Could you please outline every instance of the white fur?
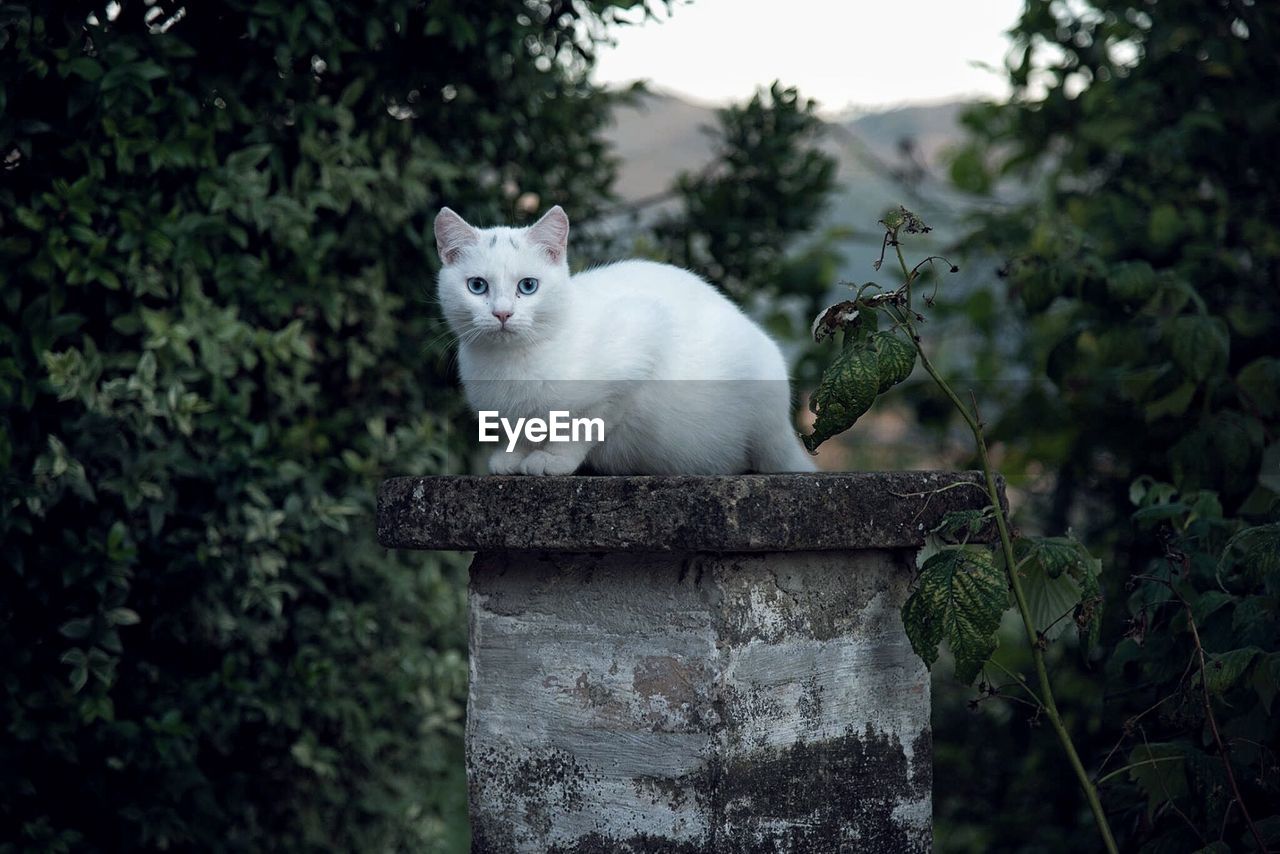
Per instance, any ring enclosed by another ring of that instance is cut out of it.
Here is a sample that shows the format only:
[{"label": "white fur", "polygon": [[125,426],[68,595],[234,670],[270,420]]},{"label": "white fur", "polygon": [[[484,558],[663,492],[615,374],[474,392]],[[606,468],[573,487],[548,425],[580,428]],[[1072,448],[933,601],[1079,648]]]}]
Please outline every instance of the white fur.
[{"label": "white fur", "polygon": [[[813,464],[797,439],[790,415],[790,394],[785,359],[766,333],[714,288],[687,270],[647,261],[624,261],[570,276],[566,256],[568,218],[558,206],[530,228],[474,229],[446,207],[436,221],[437,244],[444,264],[438,279],[439,298],[447,322],[458,338],[460,375],[469,400],[475,410],[497,410],[505,417],[546,417],[551,410],[569,410],[573,417],[602,417],[606,426],[604,442],[526,444],[493,453],[489,467],[493,473],[570,474],[584,465],[600,474],[720,474],[812,470]],[[519,295],[516,284],[526,276],[540,280],[533,295]],[[475,295],[466,286],[471,277],[483,277],[490,286],[487,294]],[[505,326],[494,313],[510,313]]]}]

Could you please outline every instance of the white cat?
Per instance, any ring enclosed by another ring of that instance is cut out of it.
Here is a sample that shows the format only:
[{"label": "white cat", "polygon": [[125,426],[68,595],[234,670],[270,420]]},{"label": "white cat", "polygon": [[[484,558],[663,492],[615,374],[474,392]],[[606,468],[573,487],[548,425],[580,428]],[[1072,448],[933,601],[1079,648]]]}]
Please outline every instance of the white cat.
[{"label": "white cat", "polygon": [[784,358],[769,336],[719,292],[692,273],[672,266],[644,261],[619,262],[570,276],[566,255],[570,221],[558,205],[531,227],[476,229],[446,206],[435,219],[436,244],[443,264],[438,281],[439,299],[447,322],[458,339],[460,376],[471,406],[510,418],[545,418],[555,409],[604,421],[604,440],[532,443],[523,439],[509,452],[504,440],[489,460],[489,470],[495,474],[568,475],[584,467],[601,474],[725,474],[813,470],[813,464],[796,437],[790,414],[790,391]]}]

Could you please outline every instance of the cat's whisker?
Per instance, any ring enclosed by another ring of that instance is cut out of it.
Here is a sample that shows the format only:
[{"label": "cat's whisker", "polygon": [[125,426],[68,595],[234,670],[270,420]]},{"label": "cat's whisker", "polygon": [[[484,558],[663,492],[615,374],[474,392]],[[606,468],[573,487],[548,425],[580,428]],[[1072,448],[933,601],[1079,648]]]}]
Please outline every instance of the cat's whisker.
[{"label": "cat's whisker", "polygon": [[423,347],[424,351],[431,351],[438,348],[442,350],[447,348],[452,344],[454,337],[453,330],[446,328],[432,336],[425,342]]}]

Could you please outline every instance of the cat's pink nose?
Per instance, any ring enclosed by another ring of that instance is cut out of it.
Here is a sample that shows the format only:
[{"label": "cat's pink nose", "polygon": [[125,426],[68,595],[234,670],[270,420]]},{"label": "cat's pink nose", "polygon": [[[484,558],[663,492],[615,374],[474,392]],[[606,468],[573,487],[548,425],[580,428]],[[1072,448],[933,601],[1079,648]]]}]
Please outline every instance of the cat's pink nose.
[{"label": "cat's pink nose", "polygon": [[512,311],[492,311],[493,315],[500,321],[500,325],[505,326],[507,322],[512,315]]}]

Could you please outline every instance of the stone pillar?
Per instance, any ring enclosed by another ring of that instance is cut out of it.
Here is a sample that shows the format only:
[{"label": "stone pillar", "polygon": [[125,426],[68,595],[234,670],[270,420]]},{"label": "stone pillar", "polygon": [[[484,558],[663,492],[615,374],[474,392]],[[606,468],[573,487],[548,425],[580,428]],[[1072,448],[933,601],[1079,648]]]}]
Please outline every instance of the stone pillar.
[{"label": "stone pillar", "polygon": [[469,591],[471,681],[465,734],[474,852],[925,852],[931,845],[931,756],[928,673],[908,645],[899,615],[913,576],[915,552],[945,511],[986,505],[978,475],[910,472],[715,477],[456,477],[391,479],[379,496],[379,538],[388,547],[476,550]]}]

